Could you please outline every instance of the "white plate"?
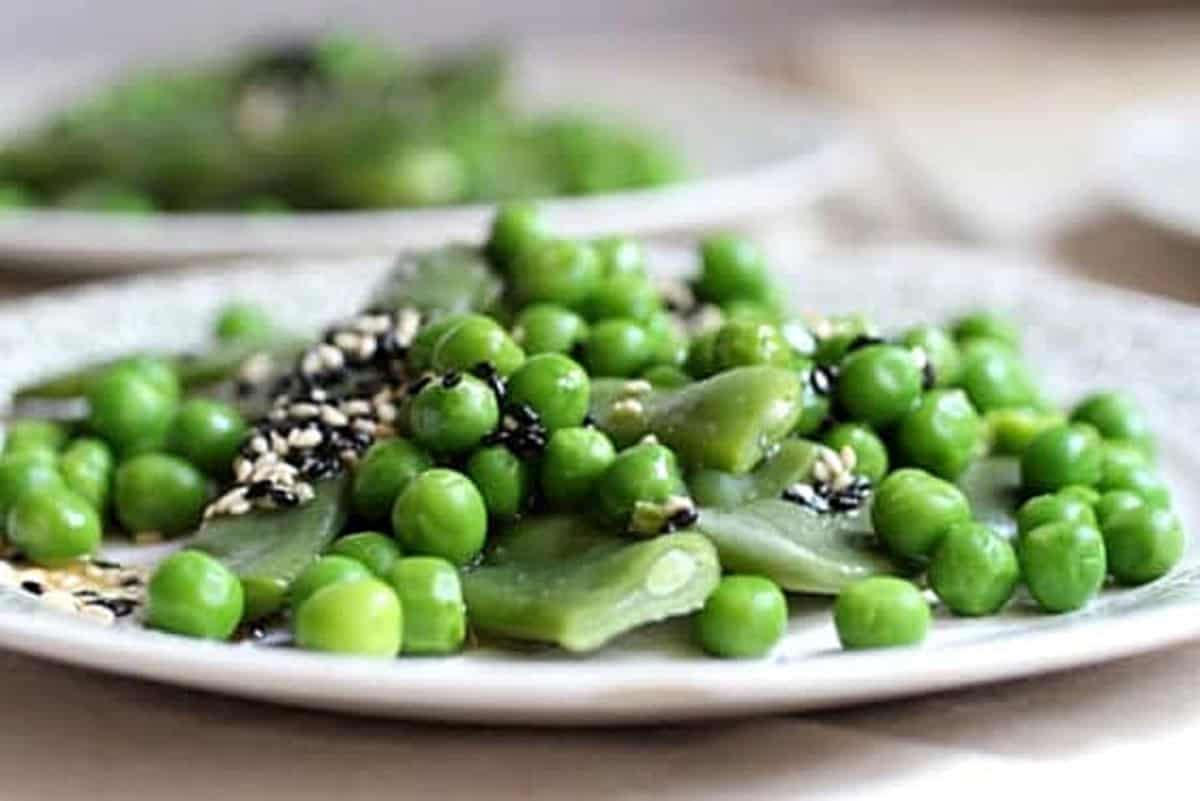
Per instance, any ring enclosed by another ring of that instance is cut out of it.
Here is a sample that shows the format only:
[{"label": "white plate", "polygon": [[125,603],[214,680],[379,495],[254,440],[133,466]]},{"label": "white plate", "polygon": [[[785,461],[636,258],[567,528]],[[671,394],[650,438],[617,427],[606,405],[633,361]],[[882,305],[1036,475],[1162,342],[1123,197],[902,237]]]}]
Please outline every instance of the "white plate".
[{"label": "white plate", "polygon": [[[749,663],[709,660],[690,650],[679,622],[631,636],[591,658],[478,650],[450,658],[377,662],[279,649],[204,643],[132,628],[107,631],[41,608],[25,594],[0,591],[0,646],[83,666],[258,699],[365,714],[476,722],[573,724],[659,721],[801,710],[908,695],[1106,660],[1200,636],[1200,551],[1193,542],[1182,565],[1162,581],[1137,589],[1107,591],[1085,611],[1063,616],[1038,615],[1020,603],[1002,616],[980,620],[953,619],[940,612],[924,648],[853,654],[838,651],[826,601],[793,600],[791,632],[770,658]],[[1100,384],[1128,388],[1145,404],[1162,434],[1163,465],[1185,524],[1193,533],[1200,528],[1200,498],[1194,478],[1200,471],[1200,387],[1191,375],[1200,310],[1019,268],[1030,265],[980,253],[929,248],[909,248],[840,255],[788,271],[782,276],[800,304],[818,309],[869,311],[886,325],[940,317],[980,303],[1010,310],[1022,319],[1031,358],[1044,370],[1049,388],[1065,399]],[[256,268],[157,277],[0,306],[0,394],[41,371],[140,345],[187,346],[202,338],[213,309],[224,298],[247,295],[270,303],[293,325],[352,311],[383,264],[367,262],[297,263],[285,270]],[[678,267],[679,252],[659,255]]]},{"label": "white plate", "polygon": [[[721,69],[686,69],[630,53],[557,52],[542,48],[517,60],[514,77],[518,99],[531,109],[579,109],[581,102],[655,132],[681,150],[694,178],[669,187],[546,201],[547,215],[563,234],[662,233],[756,218],[809,204],[855,182],[868,160],[868,147],[832,109],[802,95],[786,94]],[[44,263],[63,270],[118,270],[156,266],[209,257],[387,253],[402,247],[432,245],[454,239],[478,240],[493,212],[489,205],[465,205],[421,210],[307,213],[274,216],[219,213],[174,214],[140,217],[44,210],[0,216],[0,260]],[[26,68],[0,77],[0,132],[13,130],[55,108],[112,70],[93,64]]]},{"label": "white plate", "polygon": [[1177,98],[1129,111],[1119,116],[1105,136],[1102,145],[1102,165],[1111,191],[1120,204],[1150,221],[1200,239],[1200,95]]}]

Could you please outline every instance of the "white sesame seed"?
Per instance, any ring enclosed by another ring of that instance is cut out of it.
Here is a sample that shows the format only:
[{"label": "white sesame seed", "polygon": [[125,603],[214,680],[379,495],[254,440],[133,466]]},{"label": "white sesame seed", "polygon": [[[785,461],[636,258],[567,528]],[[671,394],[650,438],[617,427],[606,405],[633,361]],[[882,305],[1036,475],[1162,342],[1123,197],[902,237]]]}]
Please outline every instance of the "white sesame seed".
[{"label": "white sesame seed", "polygon": [[80,586],[83,581],[82,577],[75,573],[66,571],[61,571],[50,575],[51,583],[59,589],[66,590],[71,590]]},{"label": "white sesame seed", "polygon": [[264,454],[270,449],[267,441],[262,435],[255,435],[250,441],[249,445],[251,450],[259,454]]},{"label": "white sesame seed", "polygon": [[277,432],[273,431],[270,433],[271,449],[271,453],[263,456],[269,455],[273,457],[278,456],[283,456],[287,454],[289,450],[289,440]]},{"label": "white sesame seed", "polygon": [[98,579],[103,577],[105,573],[103,569],[95,565],[89,564],[84,567],[84,575],[89,578]]},{"label": "white sesame seed", "polygon": [[844,445],[839,452],[840,459],[847,472],[853,471],[857,463],[857,455],[853,448],[848,445]]},{"label": "white sesame seed", "polygon": [[298,498],[302,502],[306,502],[310,501],[315,497],[315,493],[311,485],[306,483],[297,483],[294,489]]},{"label": "white sesame seed", "polygon": [[334,345],[344,351],[353,351],[357,350],[361,343],[362,337],[357,333],[349,331],[343,331],[336,334],[333,339]]},{"label": "white sesame seed", "polygon": [[269,378],[272,370],[272,359],[268,353],[263,352],[255,354],[247,359],[240,367],[238,373],[238,378],[242,381],[253,385],[261,383]]},{"label": "white sesame seed", "polygon": [[390,403],[384,403],[378,405],[375,410],[376,415],[381,422],[391,423],[397,418],[398,413],[395,405]]},{"label": "white sesame seed", "polygon": [[623,398],[614,402],[612,406],[612,411],[617,414],[635,416],[640,416],[644,414],[644,408],[641,402],[633,398]]},{"label": "white sesame seed", "polygon": [[240,482],[245,481],[249,476],[253,468],[250,462],[246,458],[238,457],[234,463],[233,468],[235,479]]},{"label": "white sesame seed", "polygon": [[678,495],[671,495],[664,503],[662,507],[664,512],[668,517],[682,511],[694,509],[694,503],[690,497]]},{"label": "white sesame seed", "polygon": [[73,613],[78,610],[78,603],[75,597],[70,593],[58,590],[52,590],[42,594],[40,597],[40,602],[50,608],[60,611]]},{"label": "white sesame seed", "polygon": [[838,474],[831,483],[832,490],[836,491],[840,491],[848,488],[854,481],[854,476],[849,471]]},{"label": "white sesame seed", "polygon": [[0,586],[12,586],[18,584],[17,571],[7,561],[0,561]]},{"label": "white sesame seed", "polygon": [[391,324],[390,318],[386,315],[364,315],[354,319],[350,325],[353,329],[362,333],[371,334],[378,334],[386,332]]},{"label": "white sesame seed", "polygon": [[352,426],[354,430],[359,431],[368,435],[374,435],[377,430],[377,424],[373,421],[366,419],[357,419],[353,421]]},{"label": "white sesame seed", "polygon": [[283,408],[273,408],[268,414],[268,419],[275,422],[280,422],[287,418],[287,411]]},{"label": "white sesame seed", "polygon": [[299,402],[291,405],[288,409],[289,416],[295,419],[308,419],[318,416],[320,412],[320,407],[313,403]]},{"label": "white sesame seed", "polygon": [[827,482],[831,479],[830,471],[827,464],[823,461],[817,461],[813,466],[813,475],[815,479],[821,482]]},{"label": "white sesame seed", "polygon": [[326,370],[336,370],[344,367],[345,361],[344,354],[338,349],[325,343],[321,343],[316,347],[315,351],[322,367]]},{"label": "white sesame seed", "polygon": [[309,426],[303,429],[294,429],[288,436],[287,443],[291,448],[298,449],[305,449],[314,447],[320,444],[323,439],[321,432],[317,428]]},{"label": "white sesame seed", "polygon": [[323,361],[319,353],[315,351],[311,351],[305,354],[301,361],[300,368],[303,373],[307,375],[313,375],[322,371]]},{"label": "white sesame seed", "polygon": [[373,337],[363,337],[355,351],[355,356],[358,360],[363,362],[368,361],[373,357],[377,349],[377,340]]},{"label": "white sesame seed", "polygon": [[341,411],[348,415],[355,416],[367,415],[371,413],[371,404],[364,400],[358,399],[352,399],[341,403]]},{"label": "white sesame seed", "polygon": [[639,379],[627,381],[622,385],[622,394],[626,396],[633,396],[649,394],[653,391],[653,385],[648,381]]},{"label": "white sesame seed", "polygon": [[655,445],[659,444],[659,440],[656,435],[652,433],[648,433],[639,440],[639,444],[648,444]]},{"label": "white sesame seed", "polygon": [[323,402],[327,399],[327,394],[325,390],[319,388],[310,389],[309,395],[312,400],[316,402]]},{"label": "white sesame seed", "polygon": [[105,626],[112,625],[115,621],[115,614],[109,609],[103,606],[96,604],[88,604],[79,609],[79,614],[81,618],[97,624]]},{"label": "white sesame seed", "polygon": [[408,346],[418,331],[420,324],[420,314],[412,308],[406,308],[399,313],[396,324],[394,328],[394,334],[397,341],[403,346]]},{"label": "white sesame seed", "polygon": [[346,449],[340,452],[340,459],[347,465],[353,465],[358,461],[359,457],[355,451],[351,449]]},{"label": "white sesame seed", "polygon": [[227,514],[234,516],[242,515],[247,513],[252,510],[252,505],[247,501],[243,499],[230,504],[227,510]]},{"label": "white sesame seed", "polygon": [[321,421],[330,426],[339,427],[349,424],[349,418],[342,412],[331,406],[325,405],[321,407],[320,416]]}]

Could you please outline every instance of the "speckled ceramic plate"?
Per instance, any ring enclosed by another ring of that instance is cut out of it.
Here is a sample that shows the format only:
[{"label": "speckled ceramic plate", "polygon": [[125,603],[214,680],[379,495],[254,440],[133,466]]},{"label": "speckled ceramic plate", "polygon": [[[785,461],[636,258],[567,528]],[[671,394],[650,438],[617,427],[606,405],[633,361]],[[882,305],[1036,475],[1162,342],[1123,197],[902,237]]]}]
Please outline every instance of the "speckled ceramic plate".
[{"label": "speckled ceramic plate", "polygon": [[[855,182],[868,160],[868,147],[833,110],[805,96],[774,91],[769,86],[714,69],[682,69],[636,52],[616,54],[611,48],[570,51],[542,47],[520,57],[514,75],[518,100],[531,109],[594,109],[640,125],[679,147],[694,178],[663,188],[548,200],[545,211],[564,234],[661,233],[727,223],[805,206]],[[491,206],[474,205],[412,210],[255,215],[211,213],[168,214],[139,217],[43,210],[0,216],[0,266],[33,262],[65,271],[111,271],[160,266],[203,257],[387,253],[402,247],[433,245],[453,238],[477,238],[490,218]],[[93,64],[28,66],[0,75],[0,136],[53,109],[112,70]]]},{"label": "speckled ceramic plate", "polygon": [[[793,599],[790,633],[769,658],[751,662],[712,661],[689,649],[679,623],[639,632],[590,657],[478,650],[451,658],[377,662],[256,646],[203,643],[128,627],[104,629],[50,610],[17,591],[0,591],[0,646],[74,664],[219,692],[304,706],[376,715],[498,723],[580,724],[661,721],[800,710],[907,695],[1082,665],[1168,645],[1200,635],[1200,551],[1193,542],[1182,565],[1163,580],[1137,589],[1107,590],[1083,612],[1060,616],[1039,615],[1019,601],[1000,617],[964,621],[939,613],[925,647],[876,653],[845,653],[838,651],[826,601]],[[865,310],[887,324],[940,317],[980,303],[1009,309],[1023,321],[1030,357],[1043,370],[1050,390],[1067,399],[1100,383],[1128,388],[1145,404],[1162,435],[1162,466],[1188,530],[1200,531],[1200,502],[1195,477],[1200,471],[1200,386],[1193,375],[1200,328],[1200,310],[1037,272],[1027,263],[987,254],[911,247],[846,254],[788,267],[782,276],[800,305],[832,311]],[[0,306],[0,395],[34,374],[142,345],[185,346],[202,339],[213,310],[224,298],[246,295],[270,304],[289,324],[311,326],[352,310],[385,264],[361,262],[297,262],[282,270],[257,267],[154,278]],[[682,256],[663,252],[658,260],[678,268]]]}]

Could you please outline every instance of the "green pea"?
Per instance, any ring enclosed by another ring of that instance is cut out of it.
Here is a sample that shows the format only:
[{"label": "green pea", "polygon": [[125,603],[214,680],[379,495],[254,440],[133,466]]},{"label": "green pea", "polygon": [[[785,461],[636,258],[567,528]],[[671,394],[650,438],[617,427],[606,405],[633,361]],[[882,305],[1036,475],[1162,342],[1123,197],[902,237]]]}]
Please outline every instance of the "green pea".
[{"label": "green pea", "polygon": [[725,233],[708,237],[701,242],[701,274],[695,286],[700,299],[719,304],[738,299],[766,302],[770,296],[770,288],[765,258],[759,249],[746,239],[731,233]]},{"label": "green pea", "polygon": [[1138,405],[1128,396],[1119,392],[1100,392],[1084,398],[1072,411],[1071,421],[1092,424],[1105,439],[1129,442],[1149,456],[1154,454],[1154,438],[1147,420]]},{"label": "green pea", "polygon": [[114,494],[117,518],[130,533],[157,532],[167,535],[179,534],[192,529],[199,523],[209,496],[207,483],[203,475],[185,461],[165,454],[143,454],[123,463],[116,472]]},{"label": "green pea", "polygon": [[61,451],[68,438],[68,432],[63,425],[51,420],[16,420],[9,424],[5,433],[3,455],[7,456],[24,451],[41,449],[53,453]]},{"label": "green pea", "polygon": [[961,359],[958,346],[947,332],[938,326],[921,325],[909,329],[900,336],[899,343],[911,348],[920,348],[924,351],[933,374],[935,387],[945,387],[952,386],[957,382],[961,367]]},{"label": "green pea", "polygon": [[149,583],[147,593],[147,624],[153,628],[196,638],[227,640],[237,628],[242,616],[244,605],[243,589],[236,575],[216,559],[200,551],[184,550],[167,557],[156,569]]},{"label": "green pea", "polygon": [[980,310],[966,315],[956,320],[951,328],[955,340],[962,341],[976,339],[984,339],[998,342],[1013,350],[1020,349],[1020,334],[1015,322],[1000,313]]},{"label": "green pea", "polygon": [[1045,524],[1028,532],[1018,540],[1018,554],[1022,574],[1032,596],[1046,612],[1066,612],[1081,608],[1098,592],[1103,583],[1107,571],[1104,541],[1096,527],[1080,523],[1060,522]]},{"label": "green pea", "polygon": [[496,396],[486,384],[473,376],[457,374],[450,380],[434,380],[424,387],[413,400],[409,412],[409,421],[413,436],[422,445],[435,452],[462,452],[476,447],[481,439],[496,428],[500,415]]},{"label": "green pea", "polygon": [[1033,380],[1027,368],[1018,355],[1004,345],[992,340],[979,340],[962,347],[962,364],[958,380],[959,386],[965,390],[974,406],[982,412],[1010,408],[1024,408],[1036,405],[1038,394]]},{"label": "green pea", "polygon": [[470,315],[459,320],[458,324],[447,330],[434,346],[431,355],[431,367],[437,371],[468,370],[484,362],[491,363],[501,375],[509,375],[524,361],[525,355],[499,323],[484,315]]},{"label": "green pea", "polygon": [[372,571],[361,561],[346,555],[330,555],[315,559],[304,568],[287,589],[288,602],[293,614],[315,593],[321,589],[334,583],[369,578],[373,575]]},{"label": "green pea", "polygon": [[969,521],[971,517],[970,505],[962,492],[952,484],[916,468],[904,468],[890,473],[879,485],[870,511],[875,532],[890,550],[900,556],[917,557],[929,554],[936,548],[945,532],[954,524]]},{"label": "green pea", "polygon": [[6,516],[8,539],[30,560],[43,566],[53,566],[91,554],[101,544],[102,526],[96,509],[84,498],[64,487],[51,487],[24,493]]},{"label": "green pea", "polygon": [[956,614],[967,616],[980,616],[996,613],[1012,596],[1019,579],[1019,566],[1016,554],[1011,544],[987,526],[975,523],[959,523],[947,530],[933,556],[929,568],[929,579],[932,589],[947,607]]},{"label": "green pea", "polygon": [[262,307],[254,303],[234,302],[224,306],[219,310],[214,326],[214,333],[217,340],[235,342],[253,342],[267,340],[273,336],[275,329],[272,319]]},{"label": "green pea", "polygon": [[1105,458],[1098,487],[1102,491],[1124,490],[1133,492],[1143,499],[1147,505],[1159,508],[1169,508],[1171,504],[1170,492],[1164,481],[1148,466],[1141,464],[1135,464]]},{"label": "green pea", "polygon": [[1041,493],[1050,492],[1074,484],[1089,486],[1098,484],[1102,476],[1102,453],[1100,440],[1094,429],[1089,426],[1078,424],[1067,424],[1050,429],[1037,436],[1024,451],[1021,458],[1021,483],[1028,491]]},{"label": "green pea", "polygon": [[743,322],[761,324],[776,325],[779,321],[779,315],[776,309],[769,305],[758,301],[742,300],[734,300],[723,304],[721,309],[724,322]]},{"label": "green pea", "polygon": [[1016,520],[1019,534],[1023,535],[1043,525],[1051,523],[1066,522],[1096,527],[1096,516],[1091,506],[1083,501],[1061,493],[1038,495],[1024,502],[1017,511]]},{"label": "green pea", "polygon": [[99,439],[81,438],[73,442],[63,452],[58,461],[58,469],[66,486],[89,502],[102,517],[107,513],[115,468],[115,458],[110,447]]},{"label": "green pea", "polygon": [[736,367],[762,364],[775,365],[790,365],[793,359],[790,347],[775,325],[746,321],[727,321],[719,330],[713,345],[713,371],[718,372]]},{"label": "green pea", "polygon": [[692,378],[680,368],[665,364],[658,364],[643,371],[640,377],[648,382],[653,386],[660,389],[677,389],[692,382]]},{"label": "green pea", "polygon": [[521,252],[540,243],[549,238],[550,228],[540,209],[534,204],[522,202],[514,202],[501,206],[493,219],[487,243],[487,250],[494,263],[503,268],[510,266]]},{"label": "green pea", "polygon": [[336,540],[330,548],[330,553],[356,560],[368,568],[375,576],[386,579],[391,570],[402,555],[400,548],[392,537],[377,531],[364,531],[345,535]]},{"label": "green pea", "polygon": [[487,509],[482,495],[468,477],[452,469],[434,468],[422,473],[412,480],[397,499],[392,516],[393,532],[406,550],[416,554],[438,556],[460,565],[472,560],[483,547],[487,532]]},{"label": "green pea", "polygon": [[587,372],[577,363],[565,355],[548,353],[531,357],[510,377],[507,387],[507,397],[511,402],[528,404],[537,414],[543,424],[550,433],[560,428],[576,426],[582,423],[588,412],[590,397],[590,382]]},{"label": "green pea", "polygon": [[186,402],[181,406],[172,424],[168,439],[171,452],[179,455],[210,475],[219,477],[231,472],[232,464],[247,433],[248,428],[240,413],[228,404],[206,399],[195,399]]},{"label": "green pea", "polygon": [[766,578],[749,575],[730,575],[722,578],[716,589],[709,595],[702,609],[695,619],[694,631],[697,642],[710,655],[728,658],[756,658],[765,655],[782,639],[787,627],[788,613],[786,598],[777,584]]},{"label": "green pea", "polygon": [[480,449],[473,453],[467,465],[467,474],[482,494],[489,513],[493,517],[503,519],[515,518],[526,508],[530,496],[532,476],[529,466],[504,446],[499,445]]},{"label": "green pea", "polygon": [[642,325],[653,343],[653,352],[649,363],[654,366],[665,366],[680,368],[686,363],[689,353],[690,341],[686,332],[678,320],[668,313],[660,312],[650,316]]},{"label": "green pea", "polygon": [[1153,461],[1144,450],[1128,441],[1120,440],[1105,440],[1102,444],[1103,459],[1105,469],[1111,469],[1118,466],[1125,467],[1143,466],[1148,467],[1153,466]]},{"label": "green pea", "polygon": [[63,480],[58,470],[54,456],[44,451],[26,451],[0,457],[0,520],[6,520],[10,511],[23,496],[45,490],[62,488]]},{"label": "green pea", "polygon": [[646,277],[636,274],[625,274],[608,277],[599,282],[587,299],[584,308],[588,319],[593,321],[606,319],[621,318],[643,321],[651,317],[661,307],[658,291]]},{"label": "green pea", "polygon": [[174,366],[169,362],[161,358],[143,355],[136,355],[117,360],[109,369],[115,371],[130,371],[140,376],[151,384],[163,394],[177,402],[182,396],[183,389],[179,378]]},{"label": "green pea", "polygon": [[1109,521],[1118,513],[1130,509],[1137,508],[1147,505],[1141,496],[1128,490],[1113,490],[1103,493],[1094,508],[1095,517],[1102,531]]},{"label": "green pea", "polygon": [[458,572],[452,564],[436,557],[409,557],[399,560],[390,575],[390,582],[400,600],[404,614],[404,653],[419,655],[440,655],[454,653],[462,647],[466,632],[466,611]]},{"label": "green pea", "polygon": [[1006,409],[993,409],[984,413],[983,420],[991,452],[998,455],[1019,456],[1032,441],[1041,433],[1066,422],[1062,416],[1056,413],[1048,413],[1030,408],[1010,408]]},{"label": "green pea", "polygon": [[569,353],[586,341],[590,328],[582,316],[565,307],[552,304],[535,304],[524,308],[517,317],[512,336],[515,342],[531,355],[543,353]]},{"label": "green pea", "polygon": [[844,649],[858,649],[909,646],[918,644],[925,639],[930,619],[929,606],[918,588],[908,581],[892,577],[880,576],[859,580],[841,591],[834,606],[834,620],[837,634]]},{"label": "green pea", "polygon": [[616,457],[614,446],[608,436],[594,428],[564,428],[557,431],[551,436],[544,451],[540,471],[540,485],[546,500],[552,507],[560,509],[576,509],[590,498],[597,483]]},{"label": "green pea", "polygon": [[798,436],[803,437],[809,436],[819,430],[829,418],[832,404],[829,395],[817,389],[813,381],[813,373],[816,368],[812,363],[805,360],[797,368],[801,377],[802,391],[798,402],[801,412],[793,433]]},{"label": "green pea", "polygon": [[645,276],[645,255],[641,244],[634,240],[620,237],[609,237],[593,240],[592,245],[600,262],[602,274],[606,278],[614,278],[620,276]]},{"label": "green pea", "polygon": [[653,357],[655,343],[642,326],[631,320],[611,319],[599,322],[592,326],[585,348],[585,359],[593,376],[627,377],[634,376],[647,366]]},{"label": "green pea", "polygon": [[422,326],[418,331],[409,347],[406,359],[407,364],[412,372],[417,373],[431,368],[434,350],[441,340],[445,336],[464,321],[473,316],[466,314],[452,314],[437,319]]},{"label": "green pea", "polygon": [[826,433],[822,441],[831,448],[839,452],[848,446],[855,454],[855,462],[854,473],[863,476],[877,484],[888,472],[888,453],[885,445],[870,427],[852,423],[843,423],[835,426]]},{"label": "green pea", "polygon": [[911,351],[905,348],[889,345],[872,345],[852,351],[842,361],[837,386],[837,402],[848,419],[864,422],[876,427],[886,426],[900,419],[916,402],[921,393],[923,378]]},{"label": "green pea", "polygon": [[332,583],[319,589],[300,605],[294,618],[293,627],[296,644],[304,649],[382,658],[393,658],[401,651],[404,621],[401,603],[389,585],[377,579],[368,577]]},{"label": "green pea", "polygon": [[942,478],[955,481],[967,468],[982,448],[982,422],[963,391],[958,389],[941,389],[927,392],[915,406],[903,416],[897,426],[893,440],[899,460],[909,465],[922,468]]},{"label": "green pea", "polygon": [[432,466],[432,460],[424,450],[406,439],[384,439],[373,444],[354,468],[352,491],[352,503],[355,513],[374,525],[390,521],[391,510],[400,493],[415,476]]},{"label": "green pea", "polygon": [[549,302],[574,307],[581,305],[595,289],[601,277],[600,263],[594,249],[586,243],[564,240],[552,240],[522,251],[511,266],[512,288],[521,303]]},{"label": "green pea", "polygon": [[1057,491],[1057,495],[1064,498],[1071,498],[1079,501],[1093,508],[1100,498],[1100,492],[1093,487],[1080,485],[1070,485]]},{"label": "green pea", "polygon": [[816,345],[813,357],[819,364],[830,365],[840,362],[848,351],[850,346],[862,337],[877,338],[879,334],[879,327],[869,318],[862,314],[834,316],[823,320],[818,327],[819,335],[816,339]]},{"label": "green pea", "polygon": [[632,515],[638,503],[661,503],[680,491],[682,483],[675,455],[670,449],[652,442],[645,442],[627,448],[618,454],[601,477],[598,484],[598,504],[603,515],[614,521],[627,521]]},{"label": "green pea", "polygon": [[1102,531],[1109,571],[1118,582],[1129,585],[1146,583],[1162,576],[1178,563],[1183,554],[1186,542],[1182,526],[1177,516],[1168,510],[1144,505],[1112,513],[1108,516]]},{"label": "green pea", "polygon": [[88,389],[89,427],[116,449],[119,453],[131,455],[161,448],[165,443],[177,406],[177,401],[138,372],[127,368],[118,368],[105,372]]}]

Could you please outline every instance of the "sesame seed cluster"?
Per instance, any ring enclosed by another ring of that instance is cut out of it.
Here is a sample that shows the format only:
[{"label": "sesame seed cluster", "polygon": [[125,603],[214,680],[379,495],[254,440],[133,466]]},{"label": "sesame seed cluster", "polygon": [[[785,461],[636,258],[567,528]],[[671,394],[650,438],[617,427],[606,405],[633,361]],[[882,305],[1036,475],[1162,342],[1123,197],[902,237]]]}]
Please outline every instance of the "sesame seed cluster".
[{"label": "sesame seed cluster", "polygon": [[141,568],[122,566],[116,563],[98,559],[70,563],[62,568],[47,569],[17,565],[7,561],[0,561],[0,586],[14,588],[38,599],[46,607],[78,616],[82,619],[102,625],[111,625],[119,619],[131,616],[144,605],[147,573]]},{"label": "sesame seed cluster", "polygon": [[872,482],[864,476],[854,474],[857,458],[856,453],[847,444],[838,451],[828,448],[822,448],[812,470],[812,483],[801,482],[788,486],[781,495],[782,499],[802,506],[818,513],[845,512],[856,510],[869,498],[873,488]]}]

